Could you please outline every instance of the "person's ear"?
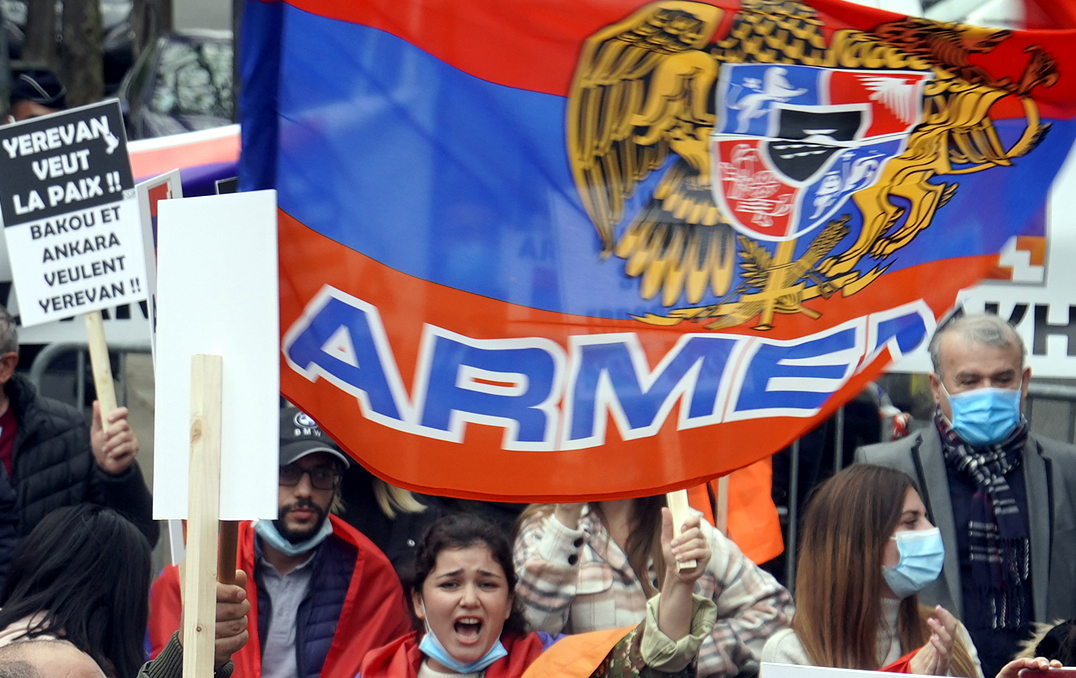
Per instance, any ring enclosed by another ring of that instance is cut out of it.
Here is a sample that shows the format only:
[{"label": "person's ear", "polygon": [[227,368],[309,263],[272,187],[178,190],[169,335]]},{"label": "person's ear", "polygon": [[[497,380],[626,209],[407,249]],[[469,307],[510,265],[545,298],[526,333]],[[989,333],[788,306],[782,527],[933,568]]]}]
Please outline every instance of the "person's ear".
[{"label": "person's ear", "polygon": [[418,591],[412,591],[411,595],[413,611],[416,617],[420,620],[425,620],[425,613],[421,595]]},{"label": "person's ear", "polygon": [[0,385],[6,384],[11,378],[18,363],[18,352],[7,352],[0,355]]},{"label": "person's ear", "polygon": [[505,619],[506,621],[510,618],[513,611],[514,605],[514,595],[510,593],[508,597],[508,604],[506,610]]},{"label": "person's ear", "polygon": [[935,405],[942,406],[946,400],[940,376],[938,374],[931,372],[928,376],[929,385],[933,401],[934,401]]}]

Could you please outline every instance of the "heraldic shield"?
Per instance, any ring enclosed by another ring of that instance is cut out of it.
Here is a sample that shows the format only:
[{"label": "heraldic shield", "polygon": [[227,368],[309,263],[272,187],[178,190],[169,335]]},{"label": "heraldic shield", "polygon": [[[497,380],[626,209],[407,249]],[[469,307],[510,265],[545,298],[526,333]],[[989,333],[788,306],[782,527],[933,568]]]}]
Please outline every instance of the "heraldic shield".
[{"label": "heraldic shield", "polygon": [[711,137],[713,195],[735,229],[747,236],[770,241],[789,241],[825,223],[854,192],[875,185],[887,161],[903,152],[910,133],[921,121],[923,87],[932,76],[929,72],[840,70],[798,65],[751,64],[726,64],[722,68],[715,101],[718,119]]}]

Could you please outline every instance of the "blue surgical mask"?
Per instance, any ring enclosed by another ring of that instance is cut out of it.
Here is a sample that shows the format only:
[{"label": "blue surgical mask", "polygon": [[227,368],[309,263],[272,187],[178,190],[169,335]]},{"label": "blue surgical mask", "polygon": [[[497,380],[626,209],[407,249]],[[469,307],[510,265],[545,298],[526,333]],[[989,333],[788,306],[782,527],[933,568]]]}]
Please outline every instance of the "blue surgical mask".
[{"label": "blue surgical mask", "polygon": [[1022,393],[1020,389],[981,388],[950,395],[942,385],[942,390],[948,399],[951,410],[951,427],[961,439],[972,446],[981,446],[995,443],[1004,439],[1020,422],[1020,401]]},{"label": "blue surgical mask", "polygon": [[900,600],[920,592],[940,575],[944,561],[944,548],[939,528],[935,528],[924,530],[898,532],[891,538],[895,540],[900,558],[896,566],[882,566],[883,577],[891,590]]},{"label": "blue surgical mask", "polygon": [[254,523],[254,530],[265,543],[277,550],[290,556],[296,556],[310,551],[316,547],[329,536],[333,533],[330,521],[326,519],[319,530],[310,538],[295,545],[279,533],[273,521],[269,520],[259,520]]},{"label": "blue surgical mask", "polygon": [[457,673],[464,674],[476,673],[482,671],[500,658],[507,656],[507,651],[501,642],[499,638],[481,658],[469,664],[463,665],[449,655],[429,625],[423,601],[423,611],[424,623],[426,632],[419,644],[419,649],[423,654],[439,663],[444,667]]}]

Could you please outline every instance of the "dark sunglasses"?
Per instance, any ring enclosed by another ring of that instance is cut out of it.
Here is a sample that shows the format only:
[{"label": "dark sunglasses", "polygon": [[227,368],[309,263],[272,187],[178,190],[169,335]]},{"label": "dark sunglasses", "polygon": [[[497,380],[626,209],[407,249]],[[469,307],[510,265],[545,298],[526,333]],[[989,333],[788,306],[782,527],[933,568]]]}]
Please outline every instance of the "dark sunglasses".
[{"label": "dark sunglasses", "polygon": [[299,484],[304,474],[309,475],[311,484],[315,489],[326,490],[334,489],[342,476],[341,472],[335,465],[321,465],[309,468],[303,468],[294,463],[279,468],[279,485],[291,487]]}]

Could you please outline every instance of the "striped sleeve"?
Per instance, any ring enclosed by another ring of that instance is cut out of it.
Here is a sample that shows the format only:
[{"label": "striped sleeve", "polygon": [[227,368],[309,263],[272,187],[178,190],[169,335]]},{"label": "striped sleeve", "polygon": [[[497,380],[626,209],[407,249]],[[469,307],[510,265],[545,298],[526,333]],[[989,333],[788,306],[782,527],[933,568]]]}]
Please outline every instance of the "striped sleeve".
[{"label": "striped sleeve", "polygon": [[582,529],[573,530],[566,527],[551,515],[534,516],[521,527],[514,546],[514,562],[519,579],[516,588],[516,594],[523,604],[526,619],[533,630],[554,634],[566,632],[570,610],[577,591],[580,555],[588,537]]}]

